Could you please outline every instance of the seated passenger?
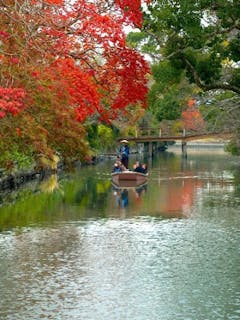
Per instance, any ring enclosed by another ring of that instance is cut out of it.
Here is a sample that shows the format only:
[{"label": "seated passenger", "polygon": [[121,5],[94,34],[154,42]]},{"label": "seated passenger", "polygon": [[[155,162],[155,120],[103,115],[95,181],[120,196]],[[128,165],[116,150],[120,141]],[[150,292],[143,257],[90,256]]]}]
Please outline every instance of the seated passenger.
[{"label": "seated passenger", "polygon": [[142,165],[143,173],[147,174],[148,171],[147,164],[143,163]]},{"label": "seated passenger", "polygon": [[137,171],[136,170],[139,166],[139,162],[138,161],[134,163],[133,166],[133,171]]},{"label": "seated passenger", "polygon": [[120,160],[117,160],[114,165],[112,171],[113,172],[121,172],[126,170],[125,166],[122,164]]},{"label": "seated passenger", "polygon": [[133,171],[135,172],[144,173],[144,169],[142,168],[142,164],[141,163],[137,161],[134,165],[133,167]]},{"label": "seated passenger", "polygon": [[118,159],[114,164],[112,171],[113,173],[117,172],[121,172],[122,171],[121,167],[121,163]]}]

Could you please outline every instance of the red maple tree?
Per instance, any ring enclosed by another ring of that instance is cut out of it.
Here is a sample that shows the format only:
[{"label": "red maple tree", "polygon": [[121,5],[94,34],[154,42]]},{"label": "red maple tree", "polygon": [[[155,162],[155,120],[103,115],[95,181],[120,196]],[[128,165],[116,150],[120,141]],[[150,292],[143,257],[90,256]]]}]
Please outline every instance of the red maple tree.
[{"label": "red maple tree", "polygon": [[[0,34],[4,47],[2,59],[5,66],[5,81],[1,81],[2,88],[12,89],[20,87],[35,100],[31,93],[31,87],[23,76],[28,77],[31,70],[31,80],[40,82],[41,73],[47,73],[50,81],[54,79],[57,88],[61,83],[61,90],[69,92],[69,106],[76,108],[77,120],[82,121],[88,116],[96,112],[106,117],[110,109],[124,109],[131,103],[142,102],[144,107],[147,90],[147,82],[146,75],[149,71],[148,65],[140,55],[131,49],[127,48],[123,28],[124,23],[130,23],[140,26],[142,19],[140,0],[131,1],[127,0],[106,1],[102,0],[96,1],[79,0],[65,4],[64,0],[50,0],[42,1],[32,0],[32,7],[27,0],[19,1],[5,1],[2,12],[4,19],[0,25]],[[6,13],[11,10],[11,16]],[[4,116],[4,112],[0,115]]]},{"label": "red maple tree", "polygon": [[[1,47],[0,64],[0,115],[1,121],[6,118],[5,124],[7,129],[11,126],[16,129],[14,135],[33,144],[36,150],[44,151],[46,145],[56,146],[56,141],[61,141],[54,134],[54,127],[61,127],[63,138],[74,135],[68,131],[69,126],[76,128],[76,132],[84,137],[84,131],[72,123],[73,116],[77,122],[83,123],[87,118],[93,116],[97,119],[109,122],[117,117],[131,105],[137,104],[145,109],[146,103],[148,65],[142,56],[134,50],[127,47],[124,26],[128,24],[140,27],[142,22],[141,0],[77,0],[73,1],[55,0],[5,0],[0,2],[0,43]],[[8,130],[0,129],[2,140],[8,136]],[[12,114],[19,117],[18,121],[12,119]]]},{"label": "red maple tree", "polygon": [[188,100],[187,104],[187,108],[182,112],[182,116],[183,124],[184,128],[188,130],[199,131],[201,131],[205,129],[205,122],[200,112],[197,107],[195,99],[192,98]]}]

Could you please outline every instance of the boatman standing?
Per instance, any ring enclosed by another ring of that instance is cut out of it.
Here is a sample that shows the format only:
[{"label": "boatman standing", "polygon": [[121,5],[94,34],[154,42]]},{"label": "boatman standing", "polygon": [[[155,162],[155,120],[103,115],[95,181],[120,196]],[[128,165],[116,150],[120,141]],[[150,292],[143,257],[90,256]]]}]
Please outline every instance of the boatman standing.
[{"label": "boatman standing", "polygon": [[122,164],[124,165],[127,170],[128,168],[129,156],[130,152],[129,145],[128,146],[128,141],[126,140],[121,140],[120,143],[122,144],[120,148],[121,160]]}]

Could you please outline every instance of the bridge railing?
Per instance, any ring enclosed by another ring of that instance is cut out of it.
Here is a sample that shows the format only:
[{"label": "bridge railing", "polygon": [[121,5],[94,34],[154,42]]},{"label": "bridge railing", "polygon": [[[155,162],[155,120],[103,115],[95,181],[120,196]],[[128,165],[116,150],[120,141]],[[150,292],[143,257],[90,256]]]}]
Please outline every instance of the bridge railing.
[{"label": "bridge railing", "polygon": [[205,135],[215,135],[228,134],[232,132],[227,132],[223,130],[207,129],[209,130],[193,130],[186,128],[178,129],[168,128],[164,128],[160,127],[156,128],[144,127],[146,128],[136,128],[135,131],[135,136],[136,138],[144,136],[148,136],[153,137],[153,136],[158,137],[183,137],[196,135],[200,136]]},{"label": "bridge railing", "polygon": [[142,129],[137,128],[135,131],[135,136],[136,138],[142,136],[153,136],[164,137],[175,136],[179,137],[184,136],[196,134],[205,134],[209,133],[205,130],[206,131],[201,131],[185,129],[185,128],[177,130],[173,130],[172,128],[164,128],[158,127],[160,128],[140,128]]}]

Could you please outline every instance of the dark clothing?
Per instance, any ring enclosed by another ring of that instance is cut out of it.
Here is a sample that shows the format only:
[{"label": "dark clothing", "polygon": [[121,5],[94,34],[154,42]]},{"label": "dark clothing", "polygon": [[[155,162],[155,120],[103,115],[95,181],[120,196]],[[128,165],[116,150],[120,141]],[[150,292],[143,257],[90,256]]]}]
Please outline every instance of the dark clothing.
[{"label": "dark clothing", "polygon": [[129,155],[130,152],[129,147],[128,145],[125,145],[120,148],[121,157],[121,161],[123,165],[124,165],[126,169],[128,169]]},{"label": "dark clothing", "polygon": [[141,167],[143,166],[139,166],[133,171],[141,173],[145,173],[145,170]]},{"label": "dark clothing", "polygon": [[120,161],[116,161],[114,164],[113,169],[112,167],[112,172],[121,172],[122,170],[121,165],[122,164],[118,162]]},{"label": "dark clothing", "polygon": [[112,171],[113,173],[117,172],[121,172],[122,171],[120,167],[118,166],[114,166]]},{"label": "dark clothing", "polygon": [[128,166],[129,158],[127,157],[123,154],[122,155],[121,161],[125,168],[128,169]]}]

